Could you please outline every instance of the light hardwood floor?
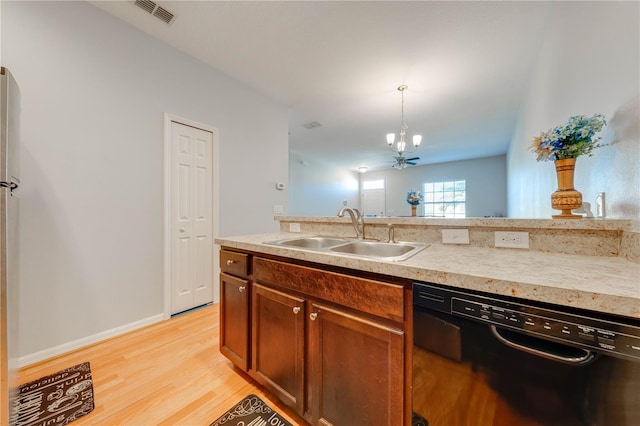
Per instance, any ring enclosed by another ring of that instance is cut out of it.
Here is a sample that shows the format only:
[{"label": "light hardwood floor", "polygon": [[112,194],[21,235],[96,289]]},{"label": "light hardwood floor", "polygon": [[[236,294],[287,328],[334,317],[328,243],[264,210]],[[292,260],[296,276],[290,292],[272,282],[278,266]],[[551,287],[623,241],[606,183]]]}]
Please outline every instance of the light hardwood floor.
[{"label": "light hardwood floor", "polygon": [[247,394],[256,394],[293,424],[299,426],[308,425],[290,409],[268,394],[255,382],[232,365],[218,350],[219,334],[219,305],[213,305],[177,317],[22,369],[19,373],[19,383],[25,383],[86,361],[90,362],[93,378],[95,409],[88,415],[76,421],[73,425],[141,426],[152,425],[187,425],[208,426]]}]

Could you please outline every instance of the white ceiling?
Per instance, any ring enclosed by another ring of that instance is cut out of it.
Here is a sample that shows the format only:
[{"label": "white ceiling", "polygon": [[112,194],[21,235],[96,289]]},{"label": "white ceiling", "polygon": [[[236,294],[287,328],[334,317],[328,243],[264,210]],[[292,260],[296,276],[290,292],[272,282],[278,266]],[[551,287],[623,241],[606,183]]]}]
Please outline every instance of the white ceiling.
[{"label": "white ceiling", "polygon": [[[309,162],[328,162],[353,170],[364,164],[372,170],[390,167],[393,153],[386,146],[385,133],[399,132],[401,96],[396,88],[403,83],[409,86],[405,94],[405,118],[410,136],[418,132],[424,136],[423,144],[415,154],[421,157],[420,164],[425,164],[504,154],[516,124],[517,110],[524,95],[544,32],[544,25],[553,6],[551,2],[508,2],[410,1],[369,2],[313,1],[292,2],[260,1],[160,1],[156,3],[177,15],[172,25],[165,24],[128,1],[90,1],[96,6],[172,46],[191,55],[289,107],[290,149]],[[322,124],[311,131],[302,126],[314,120]]]}]

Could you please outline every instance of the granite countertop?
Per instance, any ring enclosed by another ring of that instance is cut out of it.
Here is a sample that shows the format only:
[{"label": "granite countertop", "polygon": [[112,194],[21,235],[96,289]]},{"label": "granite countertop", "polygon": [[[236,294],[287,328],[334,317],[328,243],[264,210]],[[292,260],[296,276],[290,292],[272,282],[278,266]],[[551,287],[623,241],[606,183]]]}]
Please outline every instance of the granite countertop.
[{"label": "granite countertop", "polygon": [[390,262],[373,259],[367,259],[331,253],[268,245],[263,242],[289,238],[308,236],[303,233],[278,233],[216,238],[215,243],[223,246],[359,270],[470,289],[607,313],[640,319],[640,264],[618,257],[602,257],[539,252],[524,250],[433,244],[409,259],[401,262]]}]

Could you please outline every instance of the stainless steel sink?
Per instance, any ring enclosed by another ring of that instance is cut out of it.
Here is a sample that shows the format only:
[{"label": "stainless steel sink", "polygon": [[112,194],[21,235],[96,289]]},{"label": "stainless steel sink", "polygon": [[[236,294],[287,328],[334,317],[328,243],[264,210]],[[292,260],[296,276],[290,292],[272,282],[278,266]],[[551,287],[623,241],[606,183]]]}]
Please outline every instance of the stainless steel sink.
[{"label": "stainless steel sink", "polygon": [[313,249],[319,249],[332,247],[350,241],[342,238],[315,236],[317,237],[306,237],[268,242],[266,243],[268,244]]},{"label": "stainless steel sink", "polygon": [[405,242],[388,243],[376,241],[356,240],[345,238],[318,236],[311,237],[302,237],[273,241],[267,241],[265,244],[303,249],[321,252],[330,252],[352,256],[369,258],[392,261],[402,261],[407,259],[424,249],[428,245],[423,243]]},{"label": "stainless steel sink", "polygon": [[356,241],[329,248],[330,251],[334,252],[374,258],[395,261],[400,261],[405,260],[414,255],[426,247],[426,244],[418,243],[401,242],[395,243],[389,243],[370,241]]}]

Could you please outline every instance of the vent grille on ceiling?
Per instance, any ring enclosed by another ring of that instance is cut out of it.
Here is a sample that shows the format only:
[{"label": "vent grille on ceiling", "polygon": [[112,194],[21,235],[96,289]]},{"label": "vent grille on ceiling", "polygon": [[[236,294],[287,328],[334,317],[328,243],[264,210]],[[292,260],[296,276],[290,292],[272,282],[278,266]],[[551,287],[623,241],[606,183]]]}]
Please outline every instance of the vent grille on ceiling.
[{"label": "vent grille on ceiling", "polygon": [[136,5],[149,13],[153,13],[154,8],[155,10],[156,5],[153,1],[147,0],[136,0],[134,5]]},{"label": "vent grille on ceiling", "polygon": [[175,16],[174,14],[170,12],[166,9],[158,5],[154,2],[150,0],[135,0],[134,4],[144,10],[166,23],[169,24],[171,23]]},{"label": "vent grille on ceiling", "polygon": [[174,17],[172,13],[165,9],[159,6],[158,6],[154,12],[153,15],[168,24],[171,22]]}]

